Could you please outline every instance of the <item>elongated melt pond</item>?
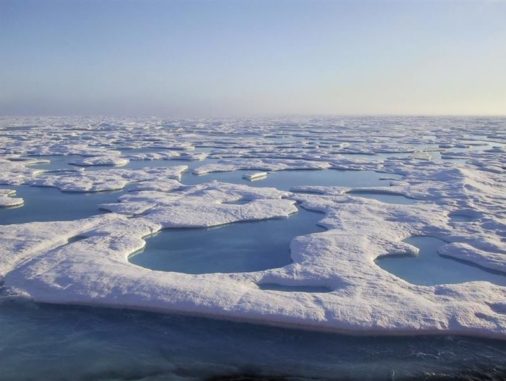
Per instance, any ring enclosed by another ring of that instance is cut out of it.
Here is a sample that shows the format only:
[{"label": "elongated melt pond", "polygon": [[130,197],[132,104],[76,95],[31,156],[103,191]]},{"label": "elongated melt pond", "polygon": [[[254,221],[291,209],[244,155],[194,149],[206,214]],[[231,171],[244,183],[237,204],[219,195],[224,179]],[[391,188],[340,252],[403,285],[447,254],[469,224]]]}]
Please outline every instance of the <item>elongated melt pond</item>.
[{"label": "elongated melt pond", "polygon": [[190,173],[183,175],[182,182],[186,184],[199,184],[215,180],[237,184],[243,184],[258,187],[272,187],[283,190],[289,190],[293,187],[300,186],[327,186],[362,187],[383,186],[388,185],[392,178],[400,178],[398,176],[371,171],[349,171],[329,169],[323,170],[318,170],[300,170],[278,171],[268,172],[267,176],[256,181],[252,181],[245,179],[245,175],[250,175],[259,171],[245,170],[241,170],[230,172],[215,172],[200,176],[196,176]]}]

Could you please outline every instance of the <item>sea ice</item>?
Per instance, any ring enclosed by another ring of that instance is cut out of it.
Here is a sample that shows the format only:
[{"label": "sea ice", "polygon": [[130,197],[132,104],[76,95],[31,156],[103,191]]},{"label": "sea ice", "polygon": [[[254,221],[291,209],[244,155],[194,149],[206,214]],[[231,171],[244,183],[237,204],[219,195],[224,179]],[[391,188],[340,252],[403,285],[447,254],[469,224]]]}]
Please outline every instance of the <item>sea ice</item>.
[{"label": "sea ice", "polygon": [[127,165],[129,161],[127,158],[120,157],[115,155],[110,155],[106,156],[101,156],[83,157],[78,160],[73,160],[68,163],[78,166],[110,166],[119,167]]},{"label": "sea ice", "polygon": [[0,207],[10,207],[19,206],[23,205],[24,202],[22,198],[14,197],[16,192],[14,190],[4,189],[0,189]]},{"label": "sea ice", "polygon": [[[64,191],[91,192],[128,188],[118,201],[100,206],[113,212],[79,220],[0,225],[0,278],[6,287],[39,302],[94,305],[191,314],[321,330],[384,334],[460,334],[506,338],[505,287],[484,280],[449,284],[421,285],[410,283],[379,267],[376,260],[387,255],[417,255],[418,249],[403,240],[415,236],[427,236],[445,240],[438,254],[501,273],[506,272],[506,199],[504,135],[505,119],[467,118],[316,118],[292,120],[183,121],[113,119],[109,121],[77,118],[0,119],[1,141],[0,184],[51,186]],[[298,211],[297,206],[323,213],[319,222],[327,231],[295,237],[290,244],[292,264],[276,268],[251,272],[192,274],[151,270],[130,263],[129,256],[144,247],[146,238],[164,228],[196,228],[289,216]],[[391,185],[367,187],[368,192],[402,195],[418,201],[411,204],[394,204],[353,195],[365,188],[341,186],[296,187],[293,192],[213,181],[194,185],[186,184],[181,176],[189,166],[150,168],[112,168],[50,172],[30,168],[30,155],[82,155],[84,162],[96,164],[103,158],[148,159],[165,151],[173,158],[195,160],[206,157],[212,160],[192,169],[195,174],[237,170],[282,171],[301,169],[339,169],[383,172]],[[472,131],[494,144],[485,146],[466,143],[459,137]],[[11,202],[8,191],[1,192],[1,203]],[[195,147],[208,147],[207,152],[194,152]],[[457,150],[463,162],[445,159],[457,156]],[[469,216],[466,222],[456,216]]]}]

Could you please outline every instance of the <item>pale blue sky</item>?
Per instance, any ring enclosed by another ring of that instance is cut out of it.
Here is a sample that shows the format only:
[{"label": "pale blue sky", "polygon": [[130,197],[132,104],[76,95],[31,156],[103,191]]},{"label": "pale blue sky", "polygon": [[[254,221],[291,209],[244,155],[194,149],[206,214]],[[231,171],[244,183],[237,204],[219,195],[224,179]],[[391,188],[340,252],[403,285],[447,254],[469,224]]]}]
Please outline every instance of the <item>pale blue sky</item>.
[{"label": "pale blue sky", "polygon": [[186,116],[225,116],[287,114],[506,114],[506,1],[428,1],[406,0],[399,1],[247,0],[165,0],[0,0],[0,114],[87,114]]}]

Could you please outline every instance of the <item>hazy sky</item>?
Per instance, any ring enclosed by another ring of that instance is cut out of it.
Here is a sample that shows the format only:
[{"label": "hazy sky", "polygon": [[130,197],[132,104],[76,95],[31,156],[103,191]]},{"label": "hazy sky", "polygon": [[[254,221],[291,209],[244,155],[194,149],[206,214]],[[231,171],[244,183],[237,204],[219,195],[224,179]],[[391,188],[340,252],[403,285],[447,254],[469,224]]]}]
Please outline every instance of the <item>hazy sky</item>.
[{"label": "hazy sky", "polygon": [[428,1],[406,0],[399,1],[239,0],[179,0],[0,0],[0,114],[91,114],[189,116],[223,116],[284,114],[506,114],[506,1]]}]

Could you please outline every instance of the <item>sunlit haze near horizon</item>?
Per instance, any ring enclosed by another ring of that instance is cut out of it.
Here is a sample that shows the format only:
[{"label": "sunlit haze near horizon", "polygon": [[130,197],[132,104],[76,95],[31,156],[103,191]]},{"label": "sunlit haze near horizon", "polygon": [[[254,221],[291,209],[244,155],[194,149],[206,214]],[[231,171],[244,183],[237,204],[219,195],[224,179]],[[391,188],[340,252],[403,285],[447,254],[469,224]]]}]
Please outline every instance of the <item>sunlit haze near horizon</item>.
[{"label": "sunlit haze near horizon", "polygon": [[504,115],[506,111],[506,1],[372,1],[232,0],[228,1],[94,0],[1,0],[0,5],[0,115],[86,115],[233,116],[330,114]]}]

